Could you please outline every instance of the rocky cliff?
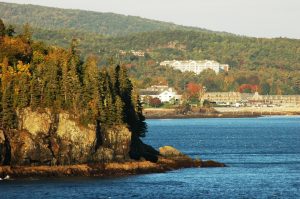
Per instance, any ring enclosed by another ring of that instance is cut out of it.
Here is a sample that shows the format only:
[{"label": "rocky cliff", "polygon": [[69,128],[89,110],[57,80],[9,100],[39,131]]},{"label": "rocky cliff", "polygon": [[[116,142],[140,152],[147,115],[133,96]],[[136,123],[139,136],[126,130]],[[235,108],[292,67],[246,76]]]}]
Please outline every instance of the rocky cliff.
[{"label": "rocky cliff", "polygon": [[208,161],[194,160],[174,148],[170,146],[161,147],[158,152],[152,147],[143,143],[138,137],[133,136],[126,126],[119,125],[108,128],[100,127],[96,125],[83,126],[79,125],[77,118],[72,118],[70,114],[66,112],[62,112],[58,114],[53,114],[49,110],[37,111],[33,111],[28,108],[17,113],[18,118],[18,129],[0,130],[0,177],[8,176],[17,177],[24,177],[41,176],[45,177],[52,176],[92,176],[125,175],[143,173],[162,172],[176,169],[194,167],[224,167],[224,164],[212,161]]},{"label": "rocky cliff", "polygon": [[106,129],[104,128],[99,129],[96,125],[82,126],[66,112],[62,112],[58,114],[52,114],[49,110],[34,111],[28,108],[18,112],[18,129],[0,130],[0,164],[15,165],[61,165],[80,164],[92,162],[102,162],[123,161],[129,158],[128,156],[131,144],[131,133],[126,126],[121,125]]}]

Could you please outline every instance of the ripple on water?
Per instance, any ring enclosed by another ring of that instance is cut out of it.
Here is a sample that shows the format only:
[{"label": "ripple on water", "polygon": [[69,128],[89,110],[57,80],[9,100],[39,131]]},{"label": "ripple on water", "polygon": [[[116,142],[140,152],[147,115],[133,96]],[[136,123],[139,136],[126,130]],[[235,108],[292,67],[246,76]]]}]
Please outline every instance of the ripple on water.
[{"label": "ripple on water", "polygon": [[0,182],[0,199],[13,198],[31,199],[44,198],[162,198],[263,198],[300,198],[300,117],[266,117],[268,118],[203,119],[159,120],[148,120],[149,132],[144,141],[156,147],[167,145],[171,145],[192,156],[204,159],[211,159],[227,163],[230,167],[222,168],[196,168],[177,170],[166,173],[152,174],[101,179],[97,178],[69,178],[47,179],[31,179]]}]

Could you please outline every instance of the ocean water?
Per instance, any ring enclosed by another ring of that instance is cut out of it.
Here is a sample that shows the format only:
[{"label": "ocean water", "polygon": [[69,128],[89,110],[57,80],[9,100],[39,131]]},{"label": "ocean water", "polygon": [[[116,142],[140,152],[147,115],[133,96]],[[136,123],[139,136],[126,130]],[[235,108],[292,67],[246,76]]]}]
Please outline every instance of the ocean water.
[{"label": "ocean water", "polygon": [[147,137],[142,140],[157,148],[164,145],[170,145],[195,158],[210,159],[226,163],[229,167],[223,168],[198,168],[184,169],[163,173],[110,178],[80,177],[49,179],[29,179],[5,181],[0,181],[0,199],[13,198],[44,198],[164,198],[300,198],[300,117],[281,117],[244,118],[230,119],[181,119],[159,120],[147,120],[149,131]]}]

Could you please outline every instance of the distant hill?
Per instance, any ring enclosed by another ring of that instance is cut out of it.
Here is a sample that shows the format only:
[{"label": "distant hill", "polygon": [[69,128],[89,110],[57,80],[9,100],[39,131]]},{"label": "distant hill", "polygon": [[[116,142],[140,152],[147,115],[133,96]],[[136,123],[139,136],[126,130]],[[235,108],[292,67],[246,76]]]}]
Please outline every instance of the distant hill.
[{"label": "distant hill", "polygon": [[[38,6],[0,3],[0,16],[6,24],[14,24],[19,34],[21,25],[28,22],[33,28],[33,38],[50,44],[69,48],[72,39],[76,38],[79,42],[78,49],[83,57],[91,53],[100,56],[100,65],[107,65],[112,62],[126,64],[130,69],[130,73],[133,78],[137,79],[140,87],[148,86],[160,82],[166,82],[170,85],[183,90],[188,82],[194,82],[204,84],[209,91],[235,91],[244,84],[258,85],[262,94],[300,94],[300,39],[276,38],[271,39],[240,36],[222,32],[215,32],[198,28],[180,26],[175,24],[140,18],[109,13],[101,13],[86,11],[53,8]],[[160,61],[174,59],[182,60],[189,59],[199,60],[209,59],[230,65],[230,71],[226,73],[221,73],[215,76],[209,72],[198,76],[188,73],[183,73],[164,67],[159,66]],[[129,52],[133,50],[145,51],[145,57],[138,57]],[[121,50],[129,53],[122,55]]]},{"label": "distant hill", "polygon": [[229,64],[231,68],[241,68],[251,70],[255,70],[259,68],[276,68],[291,71],[296,70],[300,71],[300,40],[283,38],[276,38],[272,39],[244,37],[232,35],[194,31],[180,30],[156,31],[141,33],[137,33],[119,37],[106,37],[93,33],[76,32],[68,30],[60,31],[46,31],[42,29],[36,29],[34,36],[36,39],[65,47],[68,47],[73,37],[80,39],[80,51],[85,55],[92,53],[102,56],[114,56],[118,55],[120,50],[141,50],[147,52],[153,60],[160,61],[171,59],[177,59],[181,60],[186,59],[210,59]]},{"label": "distant hill", "polygon": [[203,29],[190,27],[186,27],[170,23],[147,19],[139,17],[122,15],[111,13],[105,13],[89,11],[67,9],[63,9],[40,6],[24,4],[25,5],[20,4],[4,3],[0,2],[0,17],[7,23],[18,25],[28,23],[35,28],[42,28],[48,30],[62,30],[69,29],[84,32],[91,32],[104,35],[116,36],[127,35],[132,33],[153,31],[158,30],[193,30],[208,31]]}]

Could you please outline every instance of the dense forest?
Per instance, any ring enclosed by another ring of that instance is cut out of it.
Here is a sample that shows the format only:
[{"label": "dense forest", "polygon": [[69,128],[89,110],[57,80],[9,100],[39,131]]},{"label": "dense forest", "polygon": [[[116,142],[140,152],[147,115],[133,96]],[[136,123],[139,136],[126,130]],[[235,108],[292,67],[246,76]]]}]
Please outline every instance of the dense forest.
[{"label": "dense forest", "polygon": [[[105,38],[102,36],[90,33],[88,34],[76,33],[74,38],[78,38],[79,44],[79,49],[83,55],[94,53],[98,55],[102,58],[99,63],[101,65],[107,65],[107,60],[114,59],[115,63],[122,63],[128,66],[131,77],[138,80],[138,87],[146,87],[154,83],[159,79],[164,79],[170,86],[174,86],[181,91],[184,91],[186,84],[190,82],[200,83],[208,88],[208,91],[238,91],[239,87],[245,84],[257,85],[261,94],[300,94],[300,40],[282,38],[266,39],[262,39],[218,34],[193,31],[158,31],[149,33],[140,33],[123,37]],[[197,60],[206,59],[215,60],[221,63],[225,63],[230,65],[230,71],[227,73],[221,73],[217,75],[211,72],[208,72],[198,75],[190,73],[182,73],[166,67],[160,67],[159,63],[164,60],[172,60],[175,59],[179,60],[192,59]],[[36,29],[35,38],[66,47],[75,34],[70,34],[66,31],[59,33],[55,31],[44,31]],[[130,49],[140,50],[145,52],[145,57],[137,57],[130,53]],[[121,55],[119,50],[124,50],[128,52],[126,55]]]},{"label": "dense forest", "polygon": [[177,29],[188,30],[194,29],[203,30],[199,28],[187,27],[182,26],[171,23],[156,21],[134,16],[128,16],[111,13],[102,13],[89,11],[66,9],[53,8],[33,5],[22,5],[0,2],[0,17],[6,22],[17,25],[29,22],[34,28],[38,28],[42,27],[47,30],[62,30],[69,29],[81,32],[95,33],[103,35],[117,36],[126,35],[131,33],[144,32],[156,30],[173,30]]},{"label": "dense forest", "polygon": [[[106,40],[100,43],[106,46],[113,45],[116,49],[139,49],[146,52],[145,57],[138,57],[128,54],[120,59],[129,66],[132,76],[140,80],[140,86],[147,86],[159,81],[166,82],[182,91],[186,90],[186,85],[191,82],[198,83],[206,87],[208,91],[239,91],[241,86],[248,84],[257,86],[259,92],[263,94],[300,94],[300,40],[278,38],[276,39],[262,39],[232,36],[227,36],[209,33],[204,33],[192,31],[167,31],[169,32],[142,33],[131,36]],[[206,71],[198,75],[191,73],[182,73],[169,68],[159,66],[160,61],[173,59],[182,60],[187,60],[191,59],[198,60],[204,59],[215,60],[221,63],[225,63],[230,65],[230,72],[223,72],[216,74],[212,71]]]},{"label": "dense forest", "polygon": [[[78,43],[77,49],[84,59],[92,53],[101,58],[98,63],[99,67],[113,64],[125,64],[131,78],[139,89],[155,84],[169,84],[182,93],[186,93],[187,85],[191,83],[206,87],[207,91],[243,91],[243,88],[251,87],[256,89],[245,89],[246,92],[258,91],[262,94],[300,94],[300,40],[284,38],[272,38],[274,39],[245,37],[226,33],[214,32],[201,29],[178,26],[171,24],[153,21],[149,24],[155,24],[155,27],[149,25],[148,20],[144,19],[111,14],[104,18],[101,13],[82,11],[57,9],[38,6],[10,4],[3,4],[1,14],[5,22],[13,24],[17,33],[23,31],[17,23],[24,22],[29,22],[33,32],[33,38],[63,47],[68,48],[70,41],[75,38]],[[173,59],[182,60],[188,59],[199,60],[205,59],[214,60],[224,64],[229,64],[230,68],[229,72],[224,72],[217,74],[211,71],[206,71],[199,75],[192,73],[186,73],[159,66],[160,61]],[[145,51],[145,56],[141,57],[131,54],[131,50]],[[104,33],[94,28],[110,30],[115,29],[110,33]],[[52,17],[55,23],[43,19]],[[141,24],[133,20],[140,20]],[[126,50],[126,54],[119,53]],[[100,23],[105,20],[105,24]],[[167,25],[162,28],[162,24]],[[32,17],[37,15],[41,17]]]},{"label": "dense forest", "polygon": [[48,45],[33,40],[29,26],[25,25],[21,34],[16,35],[10,27],[3,24],[2,20],[0,20],[0,99],[0,123],[2,129],[9,129],[17,127],[17,122],[16,113],[24,108],[29,107],[33,110],[42,111],[47,108],[56,113],[66,111],[72,114],[74,118],[83,125],[94,124],[104,128],[114,125],[123,124],[127,125],[135,137],[145,136],[146,128],[145,119],[142,113],[142,109],[138,94],[135,90],[128,76],[126,67],[117,65],[117,66],[104,67],[100,69],[97,64],[99,58],[95,56],[88,56],[85,61],[81,60],[77,50],[76,41],[72,41],[68,49]]}]

